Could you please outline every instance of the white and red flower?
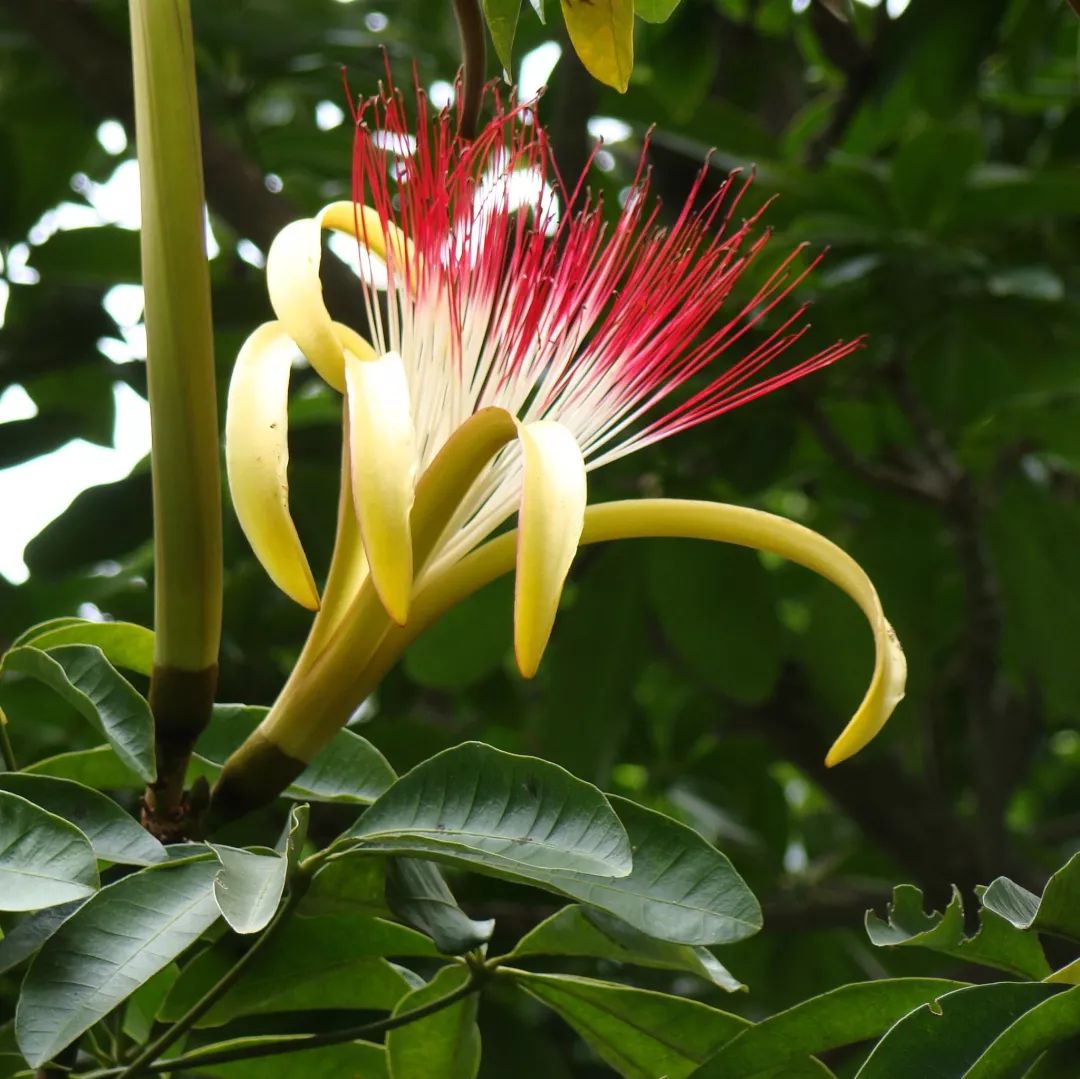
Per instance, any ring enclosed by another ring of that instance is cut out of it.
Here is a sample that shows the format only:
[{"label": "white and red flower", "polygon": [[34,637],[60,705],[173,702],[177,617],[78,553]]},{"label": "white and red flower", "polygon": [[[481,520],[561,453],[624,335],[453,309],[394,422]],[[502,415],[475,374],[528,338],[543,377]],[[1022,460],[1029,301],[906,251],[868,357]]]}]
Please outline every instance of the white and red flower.
[{"label": "white and red flower", "polygon": [[[854,595],[873,623],[879,650],[873,685],[829,760],[853,753],[879,729],[903,693],[904,662],[870,582],[855,563],[822,537],[783,519],[737,507],[659,500],[586,507],[586,472],[716,416],[848,355],[858,341],[788,360],[805,333],[804,307],[784,304],[815,263],[797,250],[754,279],[761,283],[737,297],[736,284],[769,252],[760,212],[738,216],[749,182],[734,174],[706,193],[712,174],[703,168],[685,205],[671,223],[663,223],[643,161],[613,216],[580,178],[572,189],[559,178],[546,134],[529,106],[495,104],[495,116],[472,141],[458,137],[452,111],[432,112],[422,91],[409,124],[404,97],[391,87],[357,106],[352,198],[283,229],[268,255],[267,276],[276,321],[256,329],[239,356],[229,398],[227,457],[235,507],[254,548],[275,581],[298,601],[319,610],[304,657],[262,732],[299,759],[306,759],[371,688],[371,674],[462,593],[516,564],[515,647],[522,672],[535,672],[552,627],[561,589],[579,543],[625,535],[689,534],[775,550],[824,574]],[[298,348],[345,400],[345,463],[336,549],[321,601],[288,511],[286,417],[289,370]],[[372,342],[329,318],[317,276],[324,228],[351,233],[360,245],[361,294]],[[334,710],[307,691],[316,670],[342,686]],[[491,536],[518,509],[517,538]],[[294,717],[302,702],[310,717],[305,734]]]}]

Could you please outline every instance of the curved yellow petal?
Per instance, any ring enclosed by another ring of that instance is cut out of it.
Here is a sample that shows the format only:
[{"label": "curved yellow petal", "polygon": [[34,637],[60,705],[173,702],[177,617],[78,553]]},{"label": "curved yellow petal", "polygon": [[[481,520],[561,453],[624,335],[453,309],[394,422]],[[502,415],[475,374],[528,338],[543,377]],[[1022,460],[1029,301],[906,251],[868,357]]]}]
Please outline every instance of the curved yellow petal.
[{"label": "curved yellow petal", "polygon": [[522,447],[524,471],[517,544],[514,625],[515,656],[522,675],[529,679],[535,674],[551,634],[562,590],[581,536],[587,499],[585,463],[576,439],[566,427],[554,421],[545,420],[519,425],[519,439]]},{"label": "curved yellow petal", "polygon": [[352,492],[372,581],[387,612],[399,624],[406,622],[414,579],[410,519],[415,492],[417,456],[406,373],[400,355],[392,352],[375,359],[362,359],[345,350],[346,395],[350,435],[350,463]]},{"label": "curved yellow petal", "polygon": [[415,256],[412,243],[394,222],[387,222],[385,228],[376,210],[368,206],[347,201],[338,201],[328,205],[319,213],[317,220],[322,228],[333,229],[352,236],[384,261],[390,262],[403,271]]},{"label": "curved yellow petal", "polygon": [[316,610],[320,604],[317,589],[288,507],[288,480],[287,409],[289,376],[297,348],[283,325],[270,321],[255,330],[241,348],[231,377],[226,414],[225,446],[228,481],[236,514],[253,550],[275,584],[302,606]]},{"label": "curved yellow petal", "polygon": [[[862,609],[875,633],[875,664],[871,682],[861,704],[828,753],[825,763],[831,767],[858,752],[879,732],[905,693],[906,661],[897,637],[886,619],[873,584],[863,570],[849,555],[823,536],[786,519],[756,510],[710,502],[656,499],[609,503],[587,507],[580,545],[634,537],[682,537],[726,542],[773,552],[816,571],[849,594]],[[515,568],[517,534],[511,531],[492,540],[433,578],[414,597],[409,623],[387,633],[358,676],[354,692],[360,700],[374,688],[412,640],[450,608],[482,586]]]},{"label": "curved yellow petal", "polygon": [[316,219],[302,219],[291,223],[281,230],[272,242],[267,258],[266,275],[270,302],[276,316],[318,373],[336,390],[344,393],[344,353],[324,302],[319,273],[322,255],[321,229]]}]

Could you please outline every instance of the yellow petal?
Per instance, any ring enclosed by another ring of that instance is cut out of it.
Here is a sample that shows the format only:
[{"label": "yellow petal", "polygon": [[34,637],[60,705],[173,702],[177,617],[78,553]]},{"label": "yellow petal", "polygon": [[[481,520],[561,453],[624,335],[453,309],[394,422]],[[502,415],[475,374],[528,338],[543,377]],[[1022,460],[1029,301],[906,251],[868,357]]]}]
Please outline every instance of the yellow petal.
[{"label": "yellow petal", "polygon": [[514,620],[515,653],[520,672],[528,679],[535,674],[551,634],[562,590],[581,536],[586,504],[586,476],[584,459],[575,438],[568,429],[555,421],[539,421],[518,426],[524,465],[523,488],[519,514]]},{"label": "yellow petal", "polygon": [[[875,665],[870,685],[857,711],[830,750],[825,763],[832,767],[861,749],[879,732],[904,695],[907,660],[892,628],[886,620],[872,582],[853,559],[825,537],[786,519],[752,509],[707,502],[659,499],[617,502],[587,507],[581,545],[633,537],[682,537],[732,543],[775,553],[814,570],[848,593],[862,609],[875,633]],[[354,689],[360,699],[374,688],[412,640],[450,608],[486,584],[514,568],[516,557],[517,532],[510,532],[497,537],[431,579],[414,597],[408,625],[391,631],[367,661]]]},{"label": "yellow petal", "polygon": [[319,214],[317,220],[322,228],[333,229],[352,236],[385,262],[391,261],[402,272],[415,257],[413,245],[393,222],[387,222],[385,230],[377,211],[368,206],[348,201],[340,201],[328,205]]},{"label": "yellow petal", "polygon": [[562,10],[572,45],[585,67],[593,77],[621,92],[626,92],[633,64],[633,44],[634,10],[633,0],[562,0]]},{"label": "yellow petal", "polygon": [[236,514],[254,552],[277,586],[302,606],[315,610],[319,604],[318,592],[288,507],[288,484],[287,405],[289,378],[296,347],[281,323],[264,323],[248,337],[238,356],[231,379],[227,406],[225,443],[228,480]]},{"label": "yellow petal", "polygon": [[346,351],[345,367],[350,435],[351,480],[354,501],[373,584],[388,614],[398,623],[406,622],[414,579],[410,519],[415,490],[417,455],[406,374],[400,355],[390,352],[377,359],[361,359]]},{"label": "yellow petal", "polygon": [[321,229],[316,219],[303,219],[288,224],[275,238],[268,253],[266,272],[270,302],[277,318],[318,373],[336,390],[344,393],[344,354],[332,321],[325,306],[319,274],[322,254]]}]

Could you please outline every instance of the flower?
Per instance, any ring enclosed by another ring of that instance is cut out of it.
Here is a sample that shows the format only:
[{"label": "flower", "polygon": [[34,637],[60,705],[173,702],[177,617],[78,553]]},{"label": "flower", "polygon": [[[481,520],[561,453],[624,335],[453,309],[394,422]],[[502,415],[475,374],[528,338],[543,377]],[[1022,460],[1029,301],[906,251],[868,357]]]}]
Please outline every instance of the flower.
[{"label": "flower", "polygon": [[[408,126],[404,98],[391,86],[356,109],[353,198],[285,227],[271,247],[266,268],[275,321],[257,328],[240,351],[228,398],[227,461],[234,506],[256,553],[284,592],[317,612],[307,646],[259,736],[301,767],[347,718],[410,640],[451,604],[499,573],[516,568],[514,639],[519,669],[534,674],[550,635],[564,582],[579,544],[626,535],[691,535],[775,551],[823,573],[854,596],[873,624],[878,647],[874,681],[859,711],[829,755],[830,764],[858,750],[877,732],[903,693],[904,660],[871,584],[857,564],[827,540],[785,519],[738,507],[664,499],[586,507],[586,472],[716,416],[848,355],[860,344],[843,342],[789,365],[778,362],[804,334],[803,306],[785,314],[770,334],[754,337],[816,263],[798,269],[800,250],[780,260],[747,300],[732,302],[734,286],[767,249],[759,212],[736,218],[749,182],[734,174],[705,197],[706,167],[673,224],[662,227],[643,164],[613,221],[581,180],[569,191],[557,173],[545,133],[528,106],[502,107],[474,140],[458,138],[450,111],[430,115],[423,92],[417,92],[415,128]],[[286,410],[290,369],[297,347],[326,381],[345,396],[342,491],[335,551],[321,600],[288,510]],[[326,228],[355,236],[371,343],[329,318],[317,273]],[[517,532],[489,539],[517,510]]]}]

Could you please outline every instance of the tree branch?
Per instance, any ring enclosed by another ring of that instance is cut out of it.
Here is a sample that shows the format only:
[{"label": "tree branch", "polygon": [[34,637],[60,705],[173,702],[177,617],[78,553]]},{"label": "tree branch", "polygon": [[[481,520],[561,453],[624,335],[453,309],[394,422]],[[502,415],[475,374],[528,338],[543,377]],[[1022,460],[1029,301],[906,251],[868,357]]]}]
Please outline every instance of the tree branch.
[{"label": "tree branch", "polygon": [[[116,36],[96,15],[91,5],[75,0],[0,0],[0,10],[30,35],[44,54],[52,56],[77,91],[72,100],[84,102],[101,119],[118,117],[133,137],[133,106],[129,53],[126,41]],[[204,119],[201,125],[205,187],[209,208],[236,232],[266,251],[278,231],[291,221],[306,215],[285,196],[268,191],[262,170]],[[336,259],[323,259],[324,285],[328,306],[335,317],[355,325],[362,315],[357,284],[352,274]]]},{"label": "tree branch", "polygon": [[476,133],[486,74],[486,53],[485,30],[478,0],[452,0],[459,31],[462,59],[461,94],[459,113],[459,132],[462,137],[472,139]]}]

